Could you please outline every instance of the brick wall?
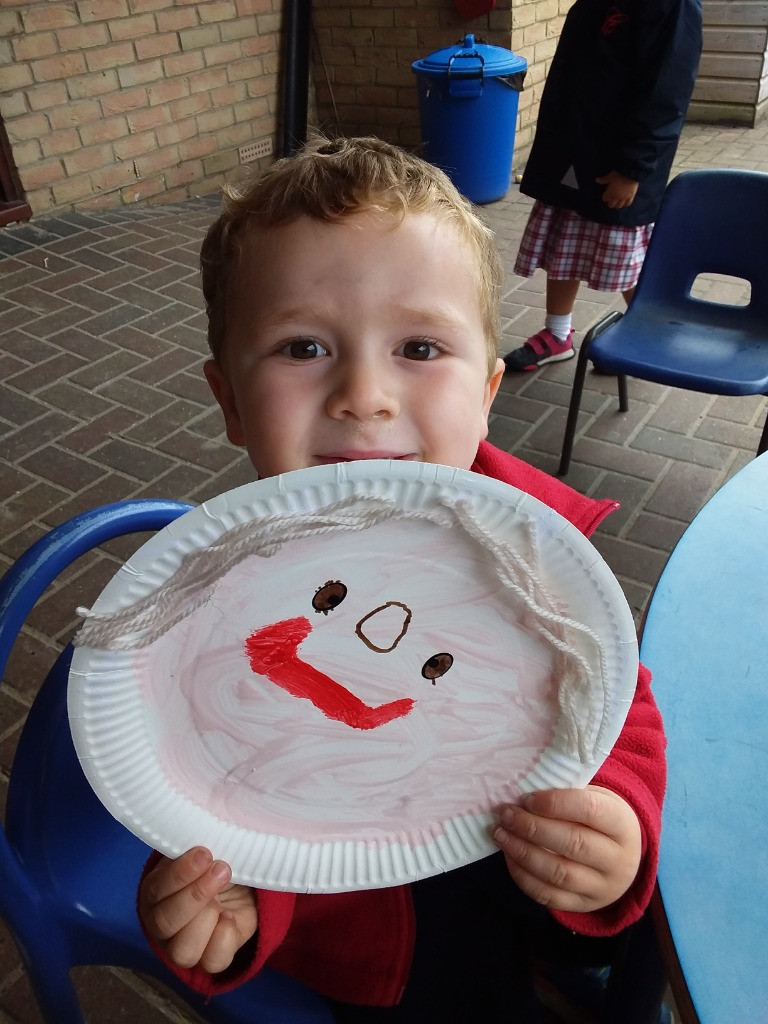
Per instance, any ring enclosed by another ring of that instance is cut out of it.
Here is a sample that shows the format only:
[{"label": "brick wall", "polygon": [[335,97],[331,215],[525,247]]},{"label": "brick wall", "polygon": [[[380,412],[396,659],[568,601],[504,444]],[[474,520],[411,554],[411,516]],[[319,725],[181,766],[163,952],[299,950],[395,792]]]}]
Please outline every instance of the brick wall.
[{"label": "brick wall", "polygon": [[574,0],[498,0],[492,12],[471,20],[461,20],[451,0],[401,0],[392,4],[377,0],[353,0],[349,4],[333,0],[315,0],[313,9],[315,44],[314,49],[314,75],[319,125],[350,134],[375,134],[406,146],[417,145],[420,141],[415,78],[410,68],[413,61],[456,42],[469,31],[489,43],[510,49],[526,58],[530,66],[525,87],[520,99],[514,163],[521,163],[531,143],[542,87],[565,15]]},{"label": "brick wall", "polygon": [[152,199],[165,201],[212,190],[226,177],[238,174],[240,145],[275,135],[278,86],[280,0],[56,0],[17,2],[0,0],[0,109],[22,185],[35,213],[71,206],[100,208]]}]

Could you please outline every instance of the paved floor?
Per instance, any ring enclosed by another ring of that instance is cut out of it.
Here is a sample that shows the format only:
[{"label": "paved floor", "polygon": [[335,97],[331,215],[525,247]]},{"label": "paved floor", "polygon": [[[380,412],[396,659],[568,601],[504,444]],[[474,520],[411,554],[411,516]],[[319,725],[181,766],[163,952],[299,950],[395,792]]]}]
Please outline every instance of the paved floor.
[{"label": "paved floor", "polygon": [[[128,497],[165,496],[197,502],[252,478],[242,453],[228,445],[200,369],[206,346],[196,265],[201,235],[215,214],[216,199],[207,197],[169,206],[144,206],[111,212],[66,214],[0,230],[0,571],[46,530],[85,508]],[[596,544],[620,580],[638,621],[671,548],[706,499],[754,455],[766,410],[765,398],[728,400],[630,381],[631,407],[627,414],[617,413],[614,379],[589,374],[582,422],[568,482],[591,495],[618,497],[623,507],[600,529]],[[0,694],[0,807],[4,804],[9,768],[24,717],[49,664],[76,627],[75,607],[90,602],[132,548],[126,541],[83,557],[34,609],[11,658]],[[568,362],[505,380],[493,411],[491,441],[549,471],[556,469],[574,363]],[[189,1020],[142,980],[119,970],[78,971],[89,1024],[157,1024]],[[693,126],[686,128],[675,167],[734,166],[768,170],[768,123],[756,130]],[[544,283],[541,273],[526,283],[509,272],[503,306],[505,352],[542,326]],[[0,924],[0,1024],[35,1024],[40,1021],[13,944]],[[484,208],[511,266],[530,204],[514,187],[504,200]],[[584,290],[577,304],[574,324],[580,333],[612,304],[610,296]],[[712,295],[731,296],[733,287],[719,282],[711,287]]]}]

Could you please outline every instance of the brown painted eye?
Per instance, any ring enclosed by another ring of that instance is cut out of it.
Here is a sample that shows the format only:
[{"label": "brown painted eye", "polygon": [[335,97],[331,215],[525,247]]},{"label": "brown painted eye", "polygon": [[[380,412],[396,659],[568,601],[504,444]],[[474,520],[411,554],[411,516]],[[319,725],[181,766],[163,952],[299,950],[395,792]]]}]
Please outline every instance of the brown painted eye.
[{"label": "brown painted eye", "polygon": [[424,663],[421,673],[424,678],[431,680],[433,685],[435,685],[435,680],[448,672],[452,665],[454,660],[452,655],[448,653],[440,653],[431,657]]},{"label": "brown painted eye", "polygon": [[347,587],[339,581],[328,581],[316,591],[312,601],[313,609],[326,615],[337,607],[345,598],[347,594]]}]

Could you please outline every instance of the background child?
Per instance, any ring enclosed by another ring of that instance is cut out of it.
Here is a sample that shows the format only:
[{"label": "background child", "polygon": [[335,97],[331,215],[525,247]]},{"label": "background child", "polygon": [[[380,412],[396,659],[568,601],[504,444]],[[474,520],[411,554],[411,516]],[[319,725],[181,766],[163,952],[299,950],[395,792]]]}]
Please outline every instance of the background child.
[{"label": "background child", "polygon": [[545,327],[503,358],[508,371],[527,371],[574,356],[572,314],[581,280],[597,291],[621,291],[628,304],[634,292],[652,229],[668,179],[695,80],[702,43],[701,0],[577,0],[568,13],[543,91],[534,141],[521,184],[521,192],[536,199],[520,244],[514,272],[528,278],[541,266],[547,271]]},{"label": "background child", "polygon": [[[245,446],[259,476],[353,459],[394,458],[449,464],[510,482],[551,505],[589,534],[616,503],[591,500],[486,443],[488,413],[504,369],[498,355],[501,267],[492,234],[438,169],[376,139],[317,141],[229,195],[202,248],[202,267],[212,355],[204,370],[223,412],[230,441]],[[231,883],[229,867],[198,846],[174,861],[153,855],[140,885],[139,912],[146,933],[159,955],[196,990],[215,994],[253,976],[266,964],[298,978],[329,998],[340,1021],[460,1022],[515,1012],[518,1021],[540,1020],[531,982],[532,937],[540,918],[552,913],[560,925],[587,935],[612,936],[640,917],[650,897],[655,874],[665,773],[663,729],[642,668],[635,699],[615,749],[586,789],[540,792],[501,810],[494,837],[500,852],[479,862],[414,884],[361,892],[313,895],[255,890]]]}]

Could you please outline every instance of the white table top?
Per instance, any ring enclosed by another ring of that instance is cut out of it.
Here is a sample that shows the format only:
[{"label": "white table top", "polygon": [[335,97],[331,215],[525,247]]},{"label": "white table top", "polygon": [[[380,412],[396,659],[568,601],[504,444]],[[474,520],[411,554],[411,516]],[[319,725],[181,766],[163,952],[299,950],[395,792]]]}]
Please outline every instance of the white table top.
[{"label": "white table top", "polygon": [[768,1020],[768,453],[750,463],[713,496],[682,537],[670,559],[653,596],[644,630],[640,656],[654,674],[654,693],[664,718],[668,737],[669,780],[663,823],[659,884],[673,941],[700,1024],[753,1024]]}]

